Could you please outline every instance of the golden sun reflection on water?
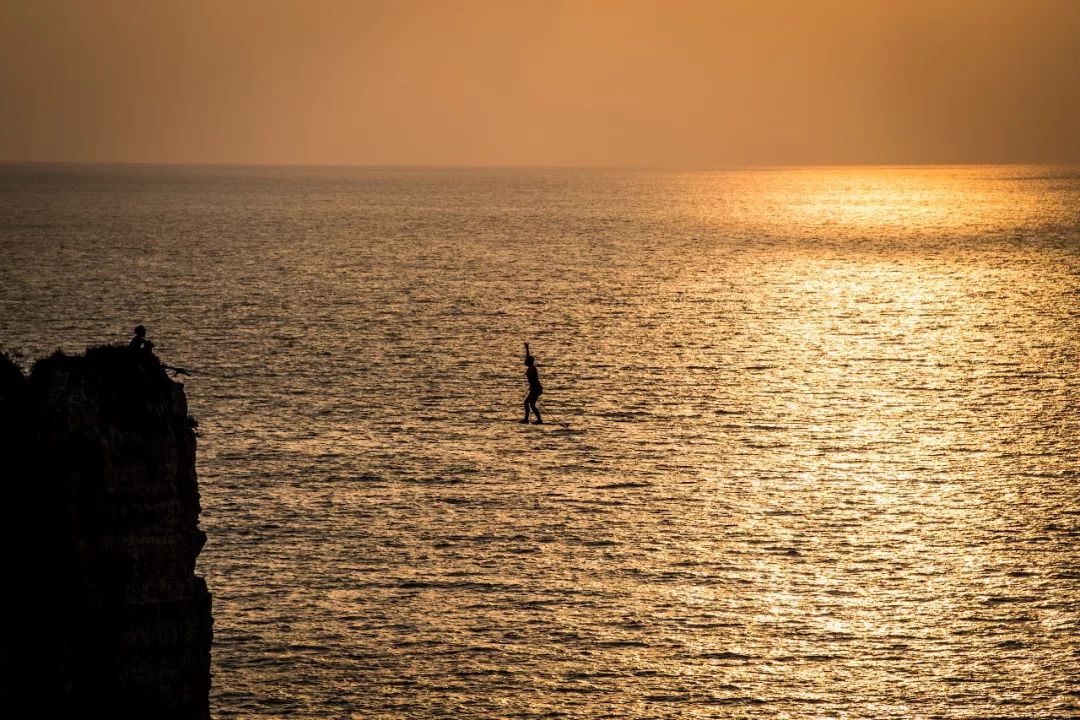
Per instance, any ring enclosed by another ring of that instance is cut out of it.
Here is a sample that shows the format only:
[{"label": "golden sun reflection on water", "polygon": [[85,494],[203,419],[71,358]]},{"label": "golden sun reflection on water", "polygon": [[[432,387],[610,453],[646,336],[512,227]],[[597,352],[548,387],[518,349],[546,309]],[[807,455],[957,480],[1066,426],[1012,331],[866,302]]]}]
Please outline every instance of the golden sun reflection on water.
[{"label": "golden sun reflection on water", "polygon": [[[818,649],[888,644],[901,656],[917,647],[937,647],[933,661],[906,679],[885,672],[878,681],[911,683],[908,693],[933,693],[940,683],[973,682],[999,665],[1000,648],[1017,649],[1035,645],[1076,598],[1060,586],[1047,597],[1026,587],[1033,556],[1008,552],[1009,545],[1041,542],[1064,526],[1046,521],[1046,506],[1032,500],[1047,492],[1075,509],[1075,495],[1059,495],[1075,472],[1071,458],[1076,425],[1063,357],[1076,357],[1076,345],[1066,338],[1078,315],[1069,309],[1077,278],[1055,273],[1043,247],[960,252],[944,238],[972,230],[1007,239],[1029,236],[1046,220],[1045,198],[1020,191],[1006,201],[954,172],[829,172],[795,178],[816,191],[799,191],[791,204],[770,203],[751,219],[759,227],[799,228],[800,247],[768,245],[758,253],[723,252],[757,264],[739,268],[719,260],[708,273],[692,271],[676,291],[681,300],[696,301],[735,291],[739,299],[717,308],[729,323],[712,323],[701,344],[717,350],[734,383],[721,389],[717,404],[758,418],[756,425],[731,424],[722,435],[739,460],[719,460],[720,472],[730,477],[733,464],[768,457],[771,477],[790,475],[788,482],[750,483],[756,496],[778,493],[765,515],[798,521],[763,520],[741,534],[765,536],[788,551],[757,559],[756,568],[769,591],[758,596],[752,618],[762,636],[775,626],[802,626]],[[976,635],[985,621],[1009,630],[981,659],[958,660],[954,638]],[[1044,666],[1011,692],[1019,700],[1049,682],[1061,688],[1069,683],[1061,673]],[[799,657],[799,640],[771,644],[774,657]],[[884,669],[867,651],[855,664],[873,676]],[[873,238],[899,231],[905,235],[891,249]],[[683,381],[699,383],[695,362]],[[888,710],[908,714],[918,707],[901,704]],[[1037,597],[1046,609],[1033,614],[1028,610]],[[1020,660],[1014,671],[1030,672],[1033,664]],[[824,676],[809,674],[806,682],[815,687]],[[756,459],[739,452],[739,445],[753,449]]]},{"label": "golden sun reflection on water", "polygon": [[[807,187],[799,192],[797,201],[790,204],[783,222],[796,225],[835,226],[853,231],[880,231],[884,228],[917,228],[924,232],[949,232],[971,225],[989,222],[1012,227],[1037,216],[1041,210],[1038,197],[1019,195],[1007,208],[1008,218],[990,218],[985,213],[986,205],[1001,208],[1001,195],[991,186],[973,186],[968,172],[945,168],[913,171],[905,168],[876,168],[872,169],[814,169],[805,180]],[[790,197],[790,187],[783,192]]]},{"label": "golden sun reflection on water", "polygon": [[[1049,168],[1042,166],[1001,166],[980,168],[943,166],[939,167],[822,167],[734,173],[716,172],[687,177],[678,210],[708,220],[738,219],[740,231],[782,237],[814,237],[827,247],[837,240],[863,239],[872,242],[890,238],[904,244],[945,234],[984,239],[1000,236],[1014,238],[1033,237],[1036,230],[1059,219],[1070,217],[1070,209],[1060,202],[1064,199],[1047,195],[1044,185],[1016,183],[1021,178],[1069,177],[1070,168]],[[738,175],[739,183],[732,183],[732,175]]]}]

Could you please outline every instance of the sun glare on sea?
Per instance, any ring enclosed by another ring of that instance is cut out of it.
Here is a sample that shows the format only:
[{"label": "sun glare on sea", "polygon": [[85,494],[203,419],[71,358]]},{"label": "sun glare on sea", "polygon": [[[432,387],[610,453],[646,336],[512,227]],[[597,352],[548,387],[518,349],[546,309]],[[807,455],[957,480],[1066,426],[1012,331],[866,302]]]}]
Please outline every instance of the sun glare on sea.
[{"label": "sun glare on sea", "polygon": [[834,167],[747,171],[738,172],[738,182],[732,183],[733,173],[715,172],[684,176],[685,190],[679,212],[694,212],[704,223],[733,218],[772,237],[802,237],[827,244],[837,240],[890,238],[904,243],[933,241],[934,234],[979,233],[981,237],[1001,233],[1013,236],[1035,226],[1048,215],[1045,196],[1012,182],[1016,177],[1046,172],[1045,168],[1018,166],[987,166],[978,168],[946,167]]}]

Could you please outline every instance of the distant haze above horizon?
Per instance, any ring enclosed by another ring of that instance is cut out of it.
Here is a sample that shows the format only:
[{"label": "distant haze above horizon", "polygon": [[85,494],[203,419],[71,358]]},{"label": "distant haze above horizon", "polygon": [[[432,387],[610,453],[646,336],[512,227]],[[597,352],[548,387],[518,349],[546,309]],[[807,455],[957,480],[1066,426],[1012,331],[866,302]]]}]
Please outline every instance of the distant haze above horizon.
[{"label": "distant haze above horizon", "polygon": [[862,0],[667,2],[610,1],[265,1],[5,0],[0,24],[0,161],[61,161],[414,165],[484,165],[713,167],[739,165],[940,163],[1080,163],[1080,3],[1069,0]]}]

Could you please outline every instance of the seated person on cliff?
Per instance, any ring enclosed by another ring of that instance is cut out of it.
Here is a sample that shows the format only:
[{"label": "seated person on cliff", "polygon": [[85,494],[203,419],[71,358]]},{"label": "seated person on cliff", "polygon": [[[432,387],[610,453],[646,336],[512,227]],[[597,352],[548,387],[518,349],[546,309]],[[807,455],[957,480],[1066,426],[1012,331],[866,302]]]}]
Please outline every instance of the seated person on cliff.
[{"label": "seated person on cliff", "polygon": [[139,325],[134,330],[134,336],[129,343],[128,348],[132,350],[139,350],[149,352],[153,352],[153,343],[145,338],[146,334],[145,326]]},{"label": "seated person on cliff", "polygon": [[134,329],[134,336],[129,342],[128,349],[145,353],[155,358],[164,370],[172,372],[176,375],[183,375],[190,376],[190,372],[186,369],[181,367],[169,365],[162,362],[153,354],[154,344],[145,338],[146,330],[144,326],[140,325]]}]

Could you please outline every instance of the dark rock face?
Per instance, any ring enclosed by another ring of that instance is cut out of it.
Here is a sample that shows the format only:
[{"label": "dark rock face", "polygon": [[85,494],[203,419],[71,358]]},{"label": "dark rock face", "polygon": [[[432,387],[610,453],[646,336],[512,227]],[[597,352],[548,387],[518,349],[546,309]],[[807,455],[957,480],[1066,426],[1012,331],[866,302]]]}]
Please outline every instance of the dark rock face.
[{"label": "dark rock face", "polygon": [[194,575],[196,558],[206,539],[197,526],[200,509],[195,466],[195,436],[182,385],[169,379],[154,355],[117,346],[89,349],[84,357],[53,356],[37,363],[28,379],[0,354],[0,545],[4,554],[4,583],[0,599],[0,717],[209,718],[210,650],[212,635],[211,598],[203,579]]}]

